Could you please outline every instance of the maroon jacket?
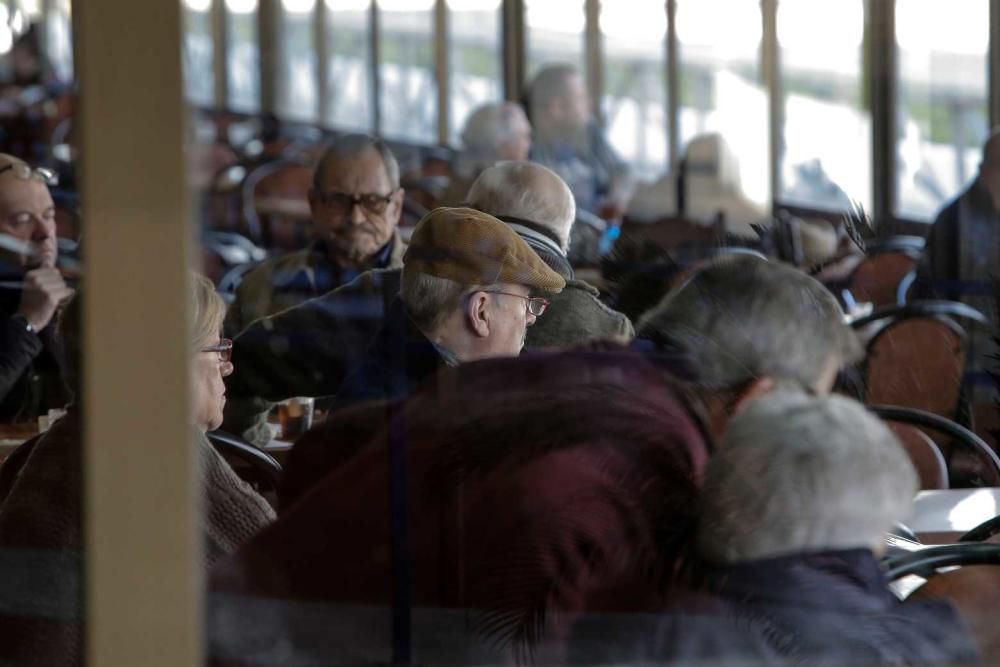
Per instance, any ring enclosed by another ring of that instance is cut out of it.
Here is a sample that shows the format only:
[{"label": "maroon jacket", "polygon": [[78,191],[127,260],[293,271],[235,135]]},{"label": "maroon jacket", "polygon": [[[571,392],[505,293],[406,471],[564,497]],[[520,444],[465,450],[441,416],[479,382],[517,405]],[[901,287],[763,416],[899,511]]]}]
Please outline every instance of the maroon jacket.
[{"label": "maroon jacket", "polygon": [[[464,610],[468,635],[498,647],[505,655],[524,659],[541,639],[561,635],[579,612],[602,610],[623,611],[656,608],[671,579],[693,523],[695,495],[708,452],[701,430],[662,369],[632,352],[579,351],[469,364],[442,372],[432,384],[396,405],[365,405],[340,414],[296,445],[288,474],[300,484],[291,496],[304,492],[311,479],[327,473],[271,526],[213,570],[211,589],[227,599],[390,605],[393,594],[389,440],[403,445],[407,460],[406,490],[410,605]],[[235,639],[233,615],[213,612],[214,631]],[[232,643],[218,651],[232,657]],[[267,653],[259,640],[251,650]],[[214,645],[228,643],[217,634]]]}]

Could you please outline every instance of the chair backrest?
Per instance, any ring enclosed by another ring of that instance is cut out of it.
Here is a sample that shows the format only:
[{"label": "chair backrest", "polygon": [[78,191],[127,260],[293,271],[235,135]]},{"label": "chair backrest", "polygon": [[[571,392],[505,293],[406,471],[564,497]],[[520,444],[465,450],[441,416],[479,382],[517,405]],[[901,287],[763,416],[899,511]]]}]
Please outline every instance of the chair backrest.
[{"label": "chair backrest", "polygon": [[869,341],[864,365],[865,383],[865,402],[902,406],[926,410],[950,419],[955,417],[965,366],[966,354],[966,338],[963,328],[952,319],[941,316],[913,316],[892,319]]},{"label": "chair backrest", "polygon": [[948,471],[945,459],[939,448],[932,438],[914,425],[897,422],[888,422],[890,427],[897,437],[910,458],[919,476],[921,490],[940,490],[949,488]]},{"label": "chair backrest", "polygon": [[250,173],[243,182],[243,214],[245,219],[247,235],[254,243],[269,248],[296,249],[305,245],[311,233],[308,194],[312,184],[313,168],[303,163],[290,161],[277,161],[262,165]]},{"label": "chair backrest", "polygon": [[[238,474],[242,472],[241,476],[248,482],[258,486],[263,485],[268,488],[258,488],[259,492],[277,491],[281,480],[282,466],[271,455],[232,435],[221,431],[214,431],[207,434],[208,440],[222,456],[231,462],[235,461],[244,465],[234,467]],[[250,475],[240,469],[244,467],[250,470]]]},{"label": "chair backrest", "polygon": [[855,267],[848,281],[847,289],[856,303],[872,302],[876,308],[898,304],[899,286],[916,268],[918,260],[912,253],[900,250],[892,250],[869,255]]},{"label": "chair backrest", "polygon": [[868,405],[869,409],[886,422],[912,425],[929,434],[938,443],[947,442],[974,456],[980,467],[979,472],[986,486],[1000,486],[1000,458],[989,445],[973,432],[953,421],[927,411],[899,406],[877,405]]}]

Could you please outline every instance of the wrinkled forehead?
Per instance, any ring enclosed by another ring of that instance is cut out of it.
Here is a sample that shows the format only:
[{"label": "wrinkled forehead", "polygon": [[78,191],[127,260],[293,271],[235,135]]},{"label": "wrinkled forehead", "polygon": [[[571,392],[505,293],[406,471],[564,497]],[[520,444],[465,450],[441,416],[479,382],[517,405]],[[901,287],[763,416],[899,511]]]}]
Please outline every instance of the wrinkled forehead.
[{"label": "wrinkled forehead", "polygon": [[386,166],[381,155],[373,146],[355,154],[338,154],[330,155],[321,166],[320,185],[324,190],[360,194],[386,194],[392,187]]}]

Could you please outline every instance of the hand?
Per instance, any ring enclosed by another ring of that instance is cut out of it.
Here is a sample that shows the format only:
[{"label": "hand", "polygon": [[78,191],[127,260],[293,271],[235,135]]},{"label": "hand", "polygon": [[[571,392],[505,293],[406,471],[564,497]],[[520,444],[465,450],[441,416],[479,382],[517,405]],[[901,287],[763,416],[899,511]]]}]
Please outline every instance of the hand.
[{"label": "hand", "polygon": [[32,270],[25,275],[24,286],[17,314],[23,315],[38,333],[47,326],[54,316],[59,305],[67,300],[74,294],[74,290],[66,286],[62,276],[56,268],[47,267]]}]

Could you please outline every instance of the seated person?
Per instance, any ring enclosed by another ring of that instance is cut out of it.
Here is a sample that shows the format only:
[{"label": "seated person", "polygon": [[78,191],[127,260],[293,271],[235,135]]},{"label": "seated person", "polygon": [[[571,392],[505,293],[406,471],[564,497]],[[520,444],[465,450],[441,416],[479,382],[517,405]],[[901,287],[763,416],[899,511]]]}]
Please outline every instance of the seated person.
[{"label": "seated person", "polygon": [[615,153],[592,117],[588,90],[583,78],[574,67],[567,65],[552,65],[541,70],[535,77],[529,87],[529,117],[536,132],[530,158],[554,170],[569,186],[575,198],[578,209],[598,215],[606,219],[621,219],[634,189],[634,179],[630,169]]},{"label": "seated person", "polygon": [[546,311],[549,301],[531,292],[558,293],[565,287],[565,279],[548,267],[509,226],[487,214],[467,208],[438,208],[426,215],[415,228],[403,261],[399,296],[391,303],[386,319],[362,363],[347,378],[337,394],[338,405],[375,398],[394,399],[408,394],[440,367],[499,356],[518,356],[525,343],[527,329]]},{"label": "seated person", "polygon": [[729,419],[760,397],[779,387],[793,387],[824,395],[830,391],[841,368],[859,360],[864,353],[856,335],[844,322],[842,310],[833,295],[817,281],[792,267],[750,255],[732,255],[714,259],[693,274],[682,286],[667,294],[659,304],[640,318],[636,336],[661,349],[674,350],[689,360],[696,373],[689,389],[700,406],[713,437],[721,439]]},{"label": "seated person", "polygon": [[465,197],[471,185],[483,170],[501,161],[523,161],[528,159],[531,143],[531,126],[522,108],[513,102],[489,103],[479,107],[470,114],[461,135],[463,148],[457,159],[451,181],[441,200],[443,206],[462,206],[468,203]]},{"label": "seated person", "polygon": [[635,331],[627,317],[605,305],[600,299],[598,290],[584,281],[577,279],[567,257],[570,233],[575,217],[575,207],[572,194],[559,176],[544,166],[529,162],[505,162],[484,170],[472,185],[466,197],[469,206],[490,214],[506,222],[539,256],[547,265],[566,279],[566,289],[552,296],[552,305],[546,317],[529,330],[526,347],[563,347],[601,339],[631,340]]},{"label": "seated person", "polygon": [[[876,557],[884,552],[886,531],[910,514],[919,482],[908,457],[887,426],[858,403],[840,396],[818,397],[780,391],[760,399],[735,418],[709,464],[701,491],[695,544],[703,562],[695,576],[697,593],[675,596],[672,607],[650,626],[650,618],[589,618],[575,627],[570,662],[631,662],[650,664],[740,665],[777,664],[837,665],[968,664],[976,662],[976,651],[950,604],[938,601],[904,604],[892,593]],[[635,653],[627,647],[634,640]]]},{"label": "seated person", "polygon": [[[251,325],[239,338],[236,352],[237,370],[227,383],[232,400],[227,404],[226,429],[261,447],[272,437],[265,418],[273,403],[296,396],[322,397],[337,392],[352,361],[361,354],[380,326],[388,305],[399,293],[399,270],[368,271],[352,283],[316,299]],[[566,280],[566,289],[552,296],[553,307],[527,331],[526,347],[567,346],[604,338],[630,339],[634,333],[631,322],[623,315],[607,307],[599,300],[596,288],[575,278],[565,253],[575,208],[571,193],[559,177],[541,165],[521,162],[500,164],[485,170],[466,197],[473,207],[504,220],[547,266]]]},{"label": "seated person", "polygon": [[405,246],[396,232],[405,195],[399,183],[399,168],[394,156],[381,139],[361,134],[340,136],[326,149],[316,166],[309,202],[316,238],[308,247],[300,251],[265,261],[246,275],[236,292],[236,298],[227,317],[226,332],[233,337],[255,320],[284,310],[349,282],[362,272],[372,268],[399,267]]},{"label": "seated person", "polygon": [[52,409],[63,409],[69,398],[63,380],[62,355],[55,324],[59,306],[73,294],[55,267],[57,255],[55,208],[47,186],[52,177],[46,172],[34,169],[16,157],[0,154],[0,233],[25,245],[25,253],[0,248],[0,270],[5,282],[23,282],[22,289],[0,288],[0,421],[11,422],[32,421]]},{"label": "seated person", "polygon": [[[702,431],[670,378],[671,365],[618,348],[527,354],[517,358],[489,359],[445,369],[403,402],[369,402],[336,413],[296,443],[287,471],[299,477],[285,480],[291,495],[275,524],[213,570],[210,638],[215,654],[238,664],[264,662],[277,651],[289,662],[305,664],[368,664],[390,660],[393,591],[408,590],[396,605],[411,605],[413,661],[421,665],[530,663],[533,647],[547,637],[560,637],[576,614],[589,610],[657,609],[693,526],[695,493],[708,454]],[[389,462],[405,450],[405,474],[389,477]],[[397,564],[402,562],[408,583],[399,584]],[[396,511],[408,512],[401,533]]]},{"label": "seated person", "polygon": [[[47,591],[58,604],[50,608],[6,606],[0,616],[0,626],[7,630],[0,645],[0,664],[80,664],[83,659],[83,612],[81,559],[83,547],[82,415],[77,401],[69,406],[68,413],[37,439],[22,446],[33,446],[0,508],[0,551],[8,561],[5,570],[19,575],[0,577],[0,599],[17,602],[19,590]],[[206,567],[235,548],[274,519],[274,512],[267,502],[242,481],[209,443],[204,433],[219,427],[225,398],[222,378],[232,370],[228,359],[232,343],[220,339],[225,306],[209,281],[198,275],[193,281],[193,347],[191,355],[192,440],[177,446],[196,446],[200,454],[203,503],[202,531]],[[67,309],[63,331],[66,345],[68,377],[77,396],[81,385],[78,371],[81,358],[78,298]]]},{"label": "seated person", "polygon": [[[918,298],[933,298],[960,301],[980,311],[993,323],[1000,322],[997,279],[1000,262],[1000,128],[996,128],[983,146],[978,175],[969,187],[940,211],[930,230],[918,270],[915,293]],[[992,359],[999,351],[993,333],[976,327],[968,329],[968,364],[973,373],[971,399],[975,402],[994,402],[996,386],[987,373],[996,365]]]}]

